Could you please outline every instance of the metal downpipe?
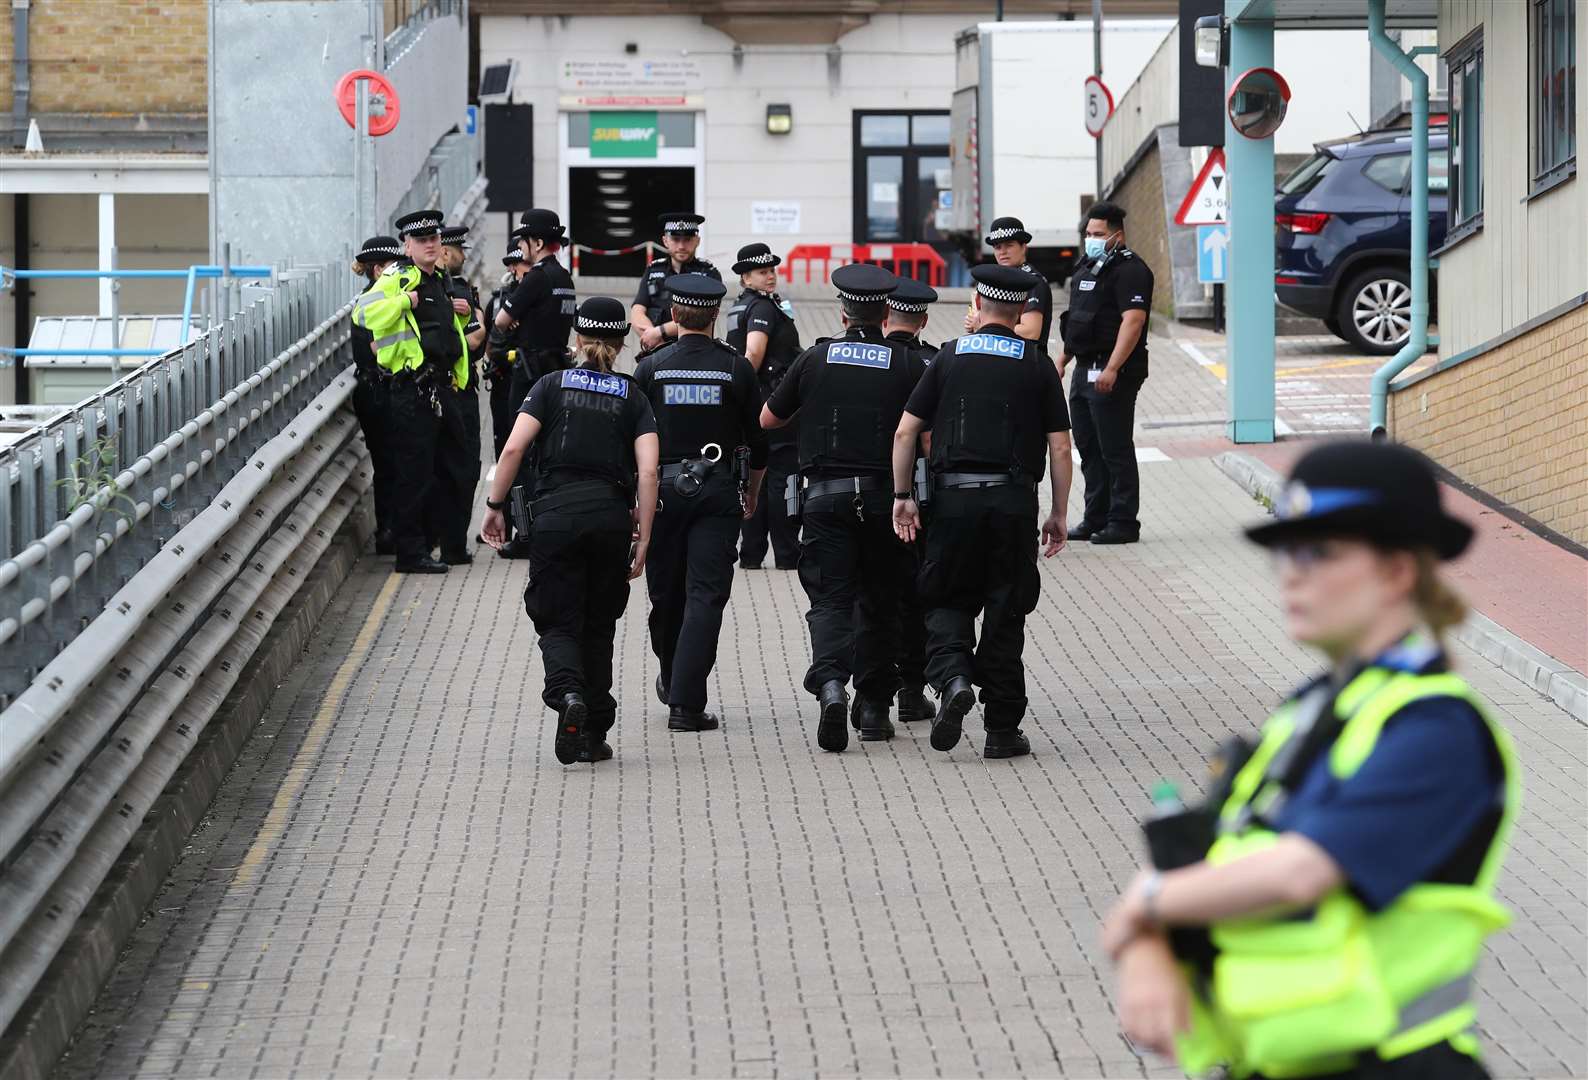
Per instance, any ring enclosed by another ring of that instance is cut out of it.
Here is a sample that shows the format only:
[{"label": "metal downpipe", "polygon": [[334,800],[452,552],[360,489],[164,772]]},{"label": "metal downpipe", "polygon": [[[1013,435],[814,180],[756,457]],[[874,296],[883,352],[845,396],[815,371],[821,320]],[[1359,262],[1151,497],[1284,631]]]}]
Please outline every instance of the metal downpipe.
[{"label": "metal downpipe", "polygon": [[1387,402],[1389,386],[1393,378],[1423,355],[1428,345],[1429,294],[1428,277],[1428,76],[1399,45],[1389,38],[1385,30],[1385,0],[1368,0],[1369,40],[1411,84],[1412,121],[1411,176],[1411,327],[1408,342],[1375,373],[1372,380],[1370,434],[1375,439],[1387,438]]}]

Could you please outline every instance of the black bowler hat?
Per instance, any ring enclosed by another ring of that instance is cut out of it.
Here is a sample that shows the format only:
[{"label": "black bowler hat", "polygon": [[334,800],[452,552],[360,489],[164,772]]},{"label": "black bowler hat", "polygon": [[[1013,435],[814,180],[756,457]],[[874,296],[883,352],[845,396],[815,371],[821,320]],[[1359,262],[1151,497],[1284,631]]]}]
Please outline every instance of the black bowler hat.
[{"label": "black bowler hat", "polygon": [[975,281],[977,293],[997,302],[1010,303],[1023,302],[1038,284],[1040,279],[1034,274],[1016,267],[987,263],[973,267],[971,273]]},{"label": "black bowler hat", "polygon": [[359,262],[366,264],[373,262],[387,261],[402,257],[401,242],[396,238],[384,235],[371,237],[364,242],[356,257]]},{"label": "black bowler hat", "polygon": [[511,267],[517,264],[525,261],[523,254],[516,240],[509,240],[502,262],[504,266]]},{"label": "black bowler hat", "polygon": [[442,227],[441,232],[441,238],[444,245],[457,247],[461,249],[467,247],[465,242],[469,234],[469,227],[461,225]]},{"label": "black bowler hat", "polygon": [[726,293],[726,286],[721,282],[704,274],[692,273],[670,275],[664,283],[670,295],[672,303],[684,306],[705,308],[718,306]]},{"label": "black bowler hat", "polygon": [[658,215],[661,234],[684,234],[693,235],[698,234],[701,225],[705,220],[703,216],[695,213],[680,211],[676,211]]},{"label": "black bowler hat", "polygon": [[1275,507],[1276,519],[1245,530],[1249,539],[1268,548],[1302,539],[1353,536],[1390,549],[1430,548],[1445,560],[1464,552],[1474,534],[1471,526],[1443,510],[1434,469],[1423,455],[1402,445],[1339,439],[1311,449],[1298,460]]},{"label": "black bowler hat", "polygon": [[989,233],[984,239],[987,244],[992,245],[1006,241],[1014,241],[1024,244],[1029,244],[1032,238],[1031,234],[1025,229],[1020,219],[1010,216],[996,218],[991,224]]},{"label": "black bowler hat", "polygon": [[400,236],[405,238],[410,236],[423,237],[437,234],[441,231],[444,219],[441,211],[432,209],[414,212],[397,219],[394,224]]},{"label": "black bowler hat", "polygon": [[627,307],[613,297],[597,296],[585,300],[578,308],[575,321],[575,332],[585,337],[623,340],[630,328]]},{"label": "black bowler hat", "polygon": [[519,227],[511,234],[514,239],[523,238],[534,238],[549,242],[564,242],[566,238],[565,230],[556,211],[542,208],[529,209],[523,213]]},{"label": "black bowler hat", "polygon": [[755,270],[778,266],[782,261],[780,257],[772,253],[767,244],[756,242],[742,247],[738,250],[737,259],[731,270],[736,274],[742,274]]},{"label": "black bowler hat", "polygon": [[887,295],[886,300],[887,306],[894,310],[907,313],[925,313],[930,305],[938,300],[938,293],[930,286],[911,278],[900,278],[896,289]]},{"label": "black bowler hat", "polygon": [[877,265],[861,263],[854,263],[839,267],[831,272],[830,279],[842,299],[865,303],[881,301],[899,286],[898,276]]}]

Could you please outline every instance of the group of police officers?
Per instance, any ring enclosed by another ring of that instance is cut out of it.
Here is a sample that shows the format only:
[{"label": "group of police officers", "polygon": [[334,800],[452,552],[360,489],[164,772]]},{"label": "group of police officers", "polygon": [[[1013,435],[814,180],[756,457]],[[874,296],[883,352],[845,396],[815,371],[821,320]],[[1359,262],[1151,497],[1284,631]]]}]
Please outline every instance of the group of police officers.
[{"label": "group of police officers", "polygon": [[[1047,281],[1025,262],[1030,236],[1016,217],[995,219],[986,239],[997,261],[972,268],[975,289],[962,336],[937,346],[920,339],[936,290],[869,264],[843,265],[830,275],[842,309],[843,333],[803,348],[792,306],[776,292],[779,257],[760,242],[741,247],[733,268],[743,289],[728,307],[726,341],[714,335],[727,292],[717,268],[697,255],[702,216],[678,211],[660,217],[664,255],[646,266],[631,306],[603,296],[577,304],[573,280],[557,257],[568,236],[553,210],[528,210],[511,236],[502,288],[486,301],[459,276],[469,232],[426,210],[397,219],[397,236],[367,240],[353,266],[369,283],[353,307],[358,413],[374,461],[378,548],[404,573],[437,573],[472,561],[466,536],[480,471],[478,378],[487,384],[496,460],[479,538],[506,556],[529,560],[525,601],[545,658],[544,702],[559,716],[554,751],[563,764],[611,758],[613,642],[632,579],[646,574],[658,697],[668,707],[670,731],[715,730],[706,691],[736,564],[797,570],[808,600],[812,658],[803,686],[818,702],[817,746],[827,751],[892,738],[899,722],[931,721],[931,746],[951,750],[980,694],[989,759],[1025,755],[1024,622],[1039,598],[1038,549],[1051,558],[1071,539],[1114,545],[1139,539],[1133,403],[1146,373],[1145,323],[1153,276],[1124,244],[1123,210],[1103,202],[1088,211],[1084,256],[1075,269],[1056,360],[1048,351],[1053,302]],[[1084,520],[1068,527],[1072,424],[1086,486]],[[612,366],[632,331],[641,347],[632,377]],[[1040,521],[1038,486],[1047,472],[1050,512]],[[1075,361],[1068,400],[1060,376]]]}]

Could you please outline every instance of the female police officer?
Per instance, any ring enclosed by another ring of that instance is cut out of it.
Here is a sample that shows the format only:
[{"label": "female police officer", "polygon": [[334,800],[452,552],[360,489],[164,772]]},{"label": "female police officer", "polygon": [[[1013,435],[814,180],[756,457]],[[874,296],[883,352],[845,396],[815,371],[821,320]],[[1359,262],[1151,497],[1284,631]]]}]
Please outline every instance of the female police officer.
[{"label": "female police officer", "polygon": [[[373,496],[376,519],[376,553],[389,556],[395,553],[391,516],[393,469],[391,458],[392,435],[388,418],[389,374],[376,363],[372,333],[355,318],[351,329],[356,380],[352,403],[371,458]],[[374,236],[365,241],[351,264],[352,271],[365,279],[365,290],[358,302],[361,306],[382,298],[375,284],[386,267],[403,255],[400,241],[391,236]]]},{"label": "female police officer", "polygon": [[622,304],[611,298],[595,296],[578,307],[575,324],[578,367],[545,374],[536,381],[522,405],[495,471],[481,535],[496,548],[507,541],[502,510],[526,449],[538,442],[536,501],[531,505],[530,576],[524,603],[539,635],[545,670],[543,701],[560,715],[554,750],[560,763],[607,760],[613,755],[604,737],[614,722],[616,703],[611,693],[615,625],[626,605],[630,581],[643,571],[657,502],[658,437],[650,402],[629,377],[611,370],[630,327]]},{"label": "female police officer", "polygon": [[1517,771],[1509,740],[1465,681],[1450,672],[1440,635],[1463,616],[1462,604],[1441,582],[1436,565],[1463,552],[1472,529],[1443,512],[1431,466],[1413,451],[1392,445],[1342,442],[1322,445],[1299,460],[1278,508],[1278,518],[1247,533],[1275,553],[1287,628],[1292,637],[1325,653],[1332,667],[1279,708],[1251,755],[1237,754],[1205,810],[1204,858],[1158,858],[1181,869],[1145,871],[1119,900],[1104,926],[1104,945],[1119,966],[1121,1025],[1136,1042],[1163,1053],[1173,1048],[1188,1073],[1225,1063],[1236,1076],[1456,1080],[1487,1076],[1477,1057],[1472,977],[1483,939],[1509,919],[1492,895],[1519,797]]}]

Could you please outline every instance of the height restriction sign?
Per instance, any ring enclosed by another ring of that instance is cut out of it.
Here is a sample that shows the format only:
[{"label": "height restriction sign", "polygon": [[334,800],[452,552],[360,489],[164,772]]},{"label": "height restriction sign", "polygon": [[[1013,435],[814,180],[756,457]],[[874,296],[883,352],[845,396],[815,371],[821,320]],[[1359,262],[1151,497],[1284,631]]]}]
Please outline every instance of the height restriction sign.
[{"label": "height restriction sign", "polygon": [[1174,219],[1177,225],[1205,225],[1222,224],[1228,221],[1228,188],[1224,152],[1221,147],[1214,147],[1183,200]]}]

